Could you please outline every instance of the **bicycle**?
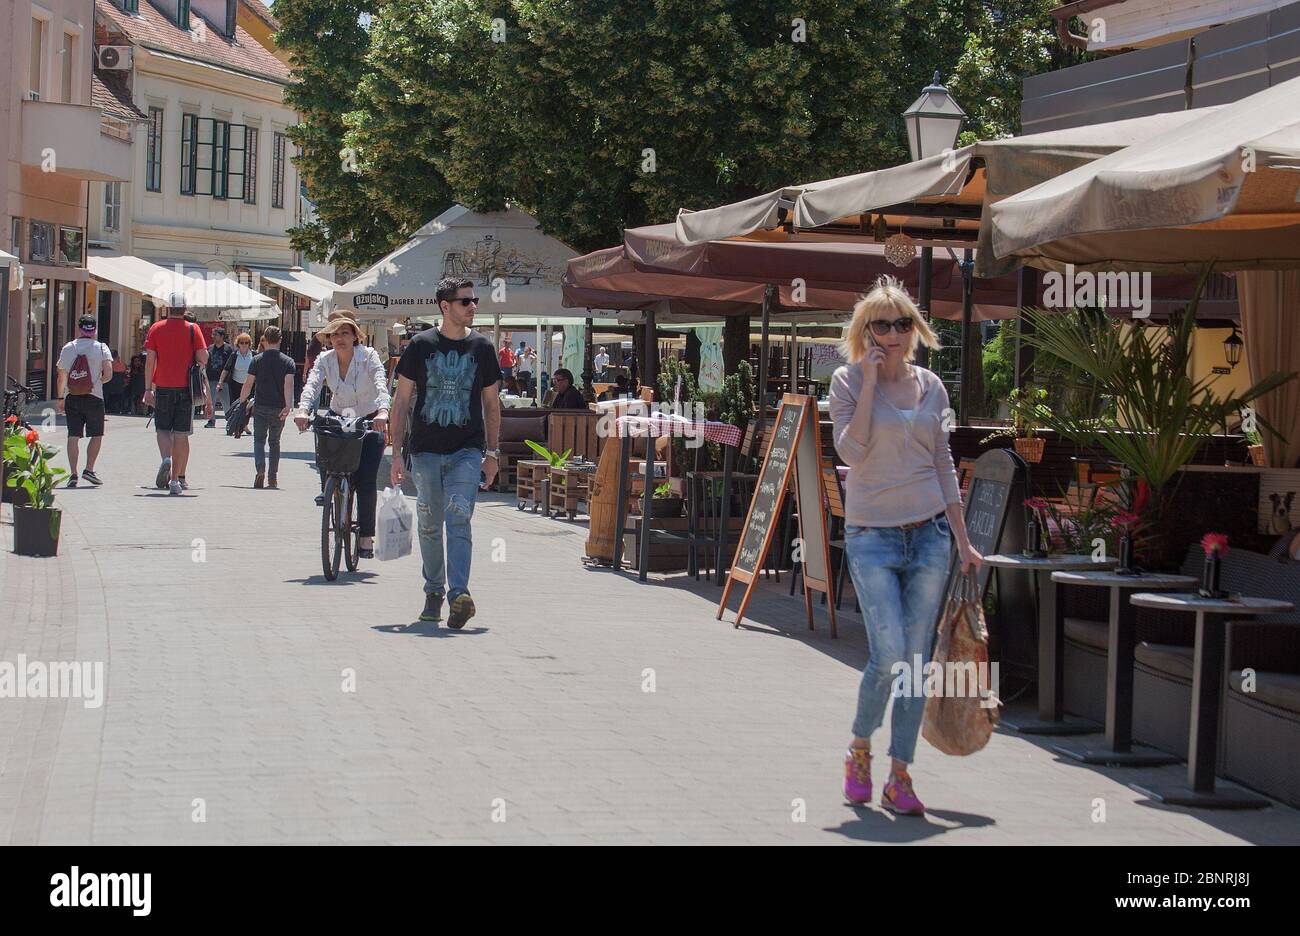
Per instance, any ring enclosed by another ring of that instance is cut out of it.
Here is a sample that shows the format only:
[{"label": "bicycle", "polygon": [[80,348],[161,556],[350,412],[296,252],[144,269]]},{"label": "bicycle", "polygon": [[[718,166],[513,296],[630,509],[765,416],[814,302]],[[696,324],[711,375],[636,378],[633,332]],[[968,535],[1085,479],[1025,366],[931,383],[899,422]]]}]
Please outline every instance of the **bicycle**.
[{"label": "bicycle", "polygon": [[374,427],[372,421],[317,415],[309,423],[315,436],[316,462],[325,476],[323,495],[321,534],[321,560],[326,581],[337,580],[341,560],[349,572],[356,571],[359,563],[360,535],[355,506],[355,485],[353,477],[359,465],[365,433]]},{"label": "bicycle", "polygon": [[25,419],[22,411],[25,406],[38,399],[39,395],[21,384],[12,377],[8,377],[8,383],[12,385],[13,389],[6,388],[3,392],[3,411],[5,422],[11,415],[17,417],[19,425],[28,430],[33,428]]}]

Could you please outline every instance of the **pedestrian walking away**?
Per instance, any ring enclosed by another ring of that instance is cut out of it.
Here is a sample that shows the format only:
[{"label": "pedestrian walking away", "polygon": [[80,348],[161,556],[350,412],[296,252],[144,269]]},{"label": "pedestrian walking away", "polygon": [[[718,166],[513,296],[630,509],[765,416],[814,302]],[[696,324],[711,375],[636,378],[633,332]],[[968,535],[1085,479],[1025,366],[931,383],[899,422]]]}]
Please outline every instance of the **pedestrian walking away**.
[{"label": "pedestrian walking away", "polygon": [[96,487],[102,483],[94,468],[101,449],[105,427],[104,385],[112,379],[113,357],[108,346],[96,340],[97,318],[88,313],[79,319],[79,336],[62,347],[58,359],[57,408],[65,417],[68,431],[67,452],[69,463],[68,487],[77,487],[79,481],[80,439],[87,436],[86,466],[80,477]]},{"label": "pedestrian walking away", "polygon": [[157,442],[162,461],[155,479],[155,486],[177,496],[189,487],[186,477],[196,400],[201,400],[208,419],[213,417],[213,405],[204,374],[208,358],[206,343],[197,325],[185,319],[186,301],[183,292],[177,291],[168,296],[163,306],[164,318],[150,327],[145,339],[146,361],[144,405],[153,407]]},{"label": "pedestrian walking away", "polygon": [[247,378],[248,370],[255,355],[252,349],[252,337],[246,333],[242,333],[235,339],[235,346],[232,353],[228,356],[220,379],[222,383],[228,385],[230,400],[241,398],[243,384]]},{"label": "pedestrian walking away", "polygon": [[[469,591],[472,548],[471,523],[480,482],[490,486],[498,472],[500,416],[499,383],[501,379],[500,363],[489,339],[471,330],[478,301],[471,279],[443,278],[434,293],[442,316],[440,327],[416,335],[399,362],[393,428],[392,485],[399,487],[405,475],[404,455],[410,454],[417,495],[417,526],[422,559],[425,599],[420,621],[440,621],[444,595],[449,604],[448,626],[459,630],[477,611]],[[409,442],[405,434],[407,416],[412,420]]]},{"label": "pedestrian walking away", "polygon": [[208,428],[215,427],[215,410],[219,403],[224,415],[228,418],[231,400],[229,388],[222,378],[228,361],[235,353],[234,346],[225,341],[225,329],[219,326],[212,330],[212,341],[208,349],[209,355],[205,370],[209,385],[209,393],[213,403],[214,416],[204,425]]},{"label": "pedestrian walking away", "polygon": [[[255,472],[254,488],[278,489],[278,470],[280,459],[280,442],[284,423],[290,412],[290,402],[293,398],[293,381],[296,365],[292,358],[280,351],[281,330],[272,324],[262,333],[266,348],[252,359],[238,401],[247,405],[251,394],[253,398],[253,412]],[[267,452],[268,443],[270,453],[268,473]]]},{"label": "pedestrian walking away", "polygon": [[[910,363],[919,342],[934,350],[939,341],[899,282],[884,276],[856,306],[845,336],[849,364],[834,371],[829,403],[837,453],[850,468],[845,487],[845,545],[850,572],[869,637],[869,658],[861,679],[852,741],[844,762],[844,796],[854,806],[872,801],[870,735],[882,724],[898,665],[930,660],[953,539],[963,569],[977,568],[983,558],[969,543],[947,433],[948,394],[935,373]],[[909,773],[926,701],[912,694],[909,686],[894,695],[890,746],[891,768],[880,806],[898,814],[919,815],[926,809],[915,793]]]},{"label": "pedestrian walking away", "polygon": [[[360,558],[373,558],[373,544],[377,498],[377,476],[385,448],[384,433],[387,424],[390,399],[385,371],[378,355],[370,348],[360,343],[361,333],[358,324],[344,312],[333,313],[325,328],[317,332],[316,338],[329,349],[318,355],[304,385],[294,420],[301,432],[308,428],[322,390],[328,388],[331,392],[329,408],[331,414],[344,419],[362,418],[373,421],[374,428],[364,435],[360,461],[356,474],[357,517],[359,538],[358,550]],[[317,506],[323,504],[323,497],[317,495]]]}]

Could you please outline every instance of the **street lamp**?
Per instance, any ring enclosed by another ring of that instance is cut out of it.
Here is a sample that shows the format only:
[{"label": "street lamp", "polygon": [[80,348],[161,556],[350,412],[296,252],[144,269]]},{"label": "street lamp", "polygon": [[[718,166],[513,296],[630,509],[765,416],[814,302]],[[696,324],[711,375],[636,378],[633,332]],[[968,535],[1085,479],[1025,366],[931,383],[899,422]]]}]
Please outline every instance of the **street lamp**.
[{"label": "street lamp", "polygon": [[1232,332],[1224,341],[1224,347],[1226,358],[1230,366],[1234,368],[1240,362],[1244,343],[1242,339],[1238,334],[1236,325],[1234,325]]},{"label": "street lamp", "polygon": [[924,159],[954,148],[966,115],[940,82],[940,73],[936,71],[931,85],[925,87],[920,97],[904,112],[903,116],[907,129],[910,154],[913,161]]}]

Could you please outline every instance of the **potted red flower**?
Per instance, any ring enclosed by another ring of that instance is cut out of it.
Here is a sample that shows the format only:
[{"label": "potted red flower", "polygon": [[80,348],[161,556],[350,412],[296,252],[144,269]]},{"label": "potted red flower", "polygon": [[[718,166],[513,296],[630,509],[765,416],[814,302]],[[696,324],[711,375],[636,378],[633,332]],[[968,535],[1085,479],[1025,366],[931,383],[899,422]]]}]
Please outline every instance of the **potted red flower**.
[{"label": "potted red flower", "polygon": [[1118,563],[1114,573],[1120,575],[1136,575],[1140,573],[1133,567],[1133,546],[1132,539],[1133,533],[1140,521],[1138,514],[1131,512],[1118,512],[1112,519],[1113,526],[1119,532],[1118,543]]},{"label": "potted red flower", "polygon": [[1201,584],[1197,593],[1204,598],[1226,598],[1228,593],[1220,589],[1220,557],[1228,552],[1228,538],[1226,534],[1216,533],[1206,533],[1200,541],[1205,555]]},{"label": "potted red flower", "polygon": [[53,556],[57,554],[62,512],[53,506],[55,486],[68,472],[52,466],[51,460],[58,450],[41,442],[37,430],[30,430],[25,433],[14,431],[5,434],[3,456],[10,465],[5,478],[5,485],[26,494],[27,506],[14,505],[14,550],[16,554],[36,556]]}]

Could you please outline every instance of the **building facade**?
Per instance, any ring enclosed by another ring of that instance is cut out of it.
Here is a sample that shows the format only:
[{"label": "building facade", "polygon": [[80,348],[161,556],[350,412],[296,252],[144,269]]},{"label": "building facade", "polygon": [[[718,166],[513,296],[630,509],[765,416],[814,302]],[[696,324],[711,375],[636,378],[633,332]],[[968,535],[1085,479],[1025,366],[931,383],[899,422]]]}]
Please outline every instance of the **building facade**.
[{"label": "building facade", "polygon": [[100,106],[105,92],[95,87],[93,61],[95,6],[93,0],[9,0],[0,6],[0,134],[5,160],[4,197],[0,201],[0,243],[21,260],[21,273],[10,282],[8,317],[0,335],[6,373],[47,399],[53,395],[55,358],[62,344],[71,338],[77,317],[91,306],[87,260],[87,240],[92,190],[103,183],[122,184],[131,178],[131,146],[120,121],[106,116]]}]

